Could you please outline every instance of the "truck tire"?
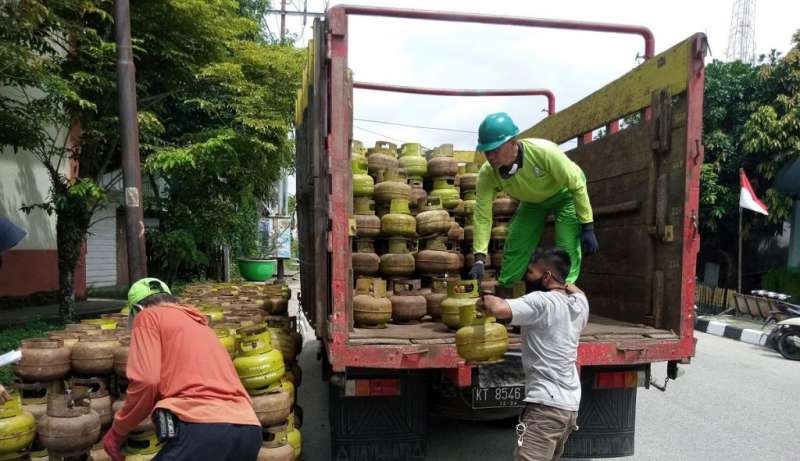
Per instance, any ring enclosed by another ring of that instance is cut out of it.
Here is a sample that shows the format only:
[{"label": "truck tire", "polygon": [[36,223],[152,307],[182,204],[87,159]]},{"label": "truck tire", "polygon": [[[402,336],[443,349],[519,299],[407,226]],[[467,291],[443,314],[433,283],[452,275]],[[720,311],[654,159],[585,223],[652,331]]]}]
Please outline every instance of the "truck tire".
[{"label": "truck tire", "polygon": [[[388,397],[346,397],[342,395],[343,388],[331,383],[330,389],[329,413],[331,430],[332,460],[339,461],[421,461],[425,459],[425,445],[428,413],[427,402],[427,375],[418,373],[388,375],[382,372],[380,375],[369,374],[363,378],[399,378],[401,382],[401,395]],[[348,372],[348,379],[359,378]]]},{"label": "truck tire", "polygon": [[[579,429],[572,432],[565,447],[564,458],[602,458],[632,456],[634,452],[634,443],[637,388],[601,389],[592,389],[593,376],[589,379],[583,379],[582,393],[577,422]],[[582,371],[583,376],[587,375],[585,367]]]}]

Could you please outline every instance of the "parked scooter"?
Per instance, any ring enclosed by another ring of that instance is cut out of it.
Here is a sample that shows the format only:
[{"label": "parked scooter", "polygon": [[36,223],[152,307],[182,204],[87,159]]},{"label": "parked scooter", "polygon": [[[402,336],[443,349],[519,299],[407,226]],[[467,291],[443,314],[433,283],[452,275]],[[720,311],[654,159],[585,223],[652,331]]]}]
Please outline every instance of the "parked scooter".
[{"label": "parked scooter", "polygon": [[800,360],[800,305],[778,301],[775,306],[777,310],[771,313],[765,324],[772,320],[783,318],[784,320],[779,321],[767,337],[766,346],[775,349],[785,358],[791,360]]}]

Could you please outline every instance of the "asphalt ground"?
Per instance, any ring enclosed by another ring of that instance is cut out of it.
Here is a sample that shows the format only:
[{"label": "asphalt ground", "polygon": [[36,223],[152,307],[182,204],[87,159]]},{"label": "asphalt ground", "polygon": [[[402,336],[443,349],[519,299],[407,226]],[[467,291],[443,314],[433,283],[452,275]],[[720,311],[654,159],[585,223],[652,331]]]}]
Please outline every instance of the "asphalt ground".
[{"label": "asphalt ground", "polygon": [[[691,365],[683,366],[684,374],[668,384],[667,392],[640,389],[637,408],[636,455],[625,460],[704,460],[800,460],[797,425],[800,412],[800,362],[787,361],[777,353],[766,348],[698,332],[697,354]],[[513,427],[496,423],[473,423],[430,417],[426,459],[448,461],[511,459],[515,442]],[[299,361],[304,371],[298,398],[304,409],[303,452],[305,461],[330,460],[330,437],[327,408],[328,402],[327,384],[321,381],[317,342],[309,335]],[[654,378],[661,382],[665,374],[665,364],[656,364],[653,370]]]}]

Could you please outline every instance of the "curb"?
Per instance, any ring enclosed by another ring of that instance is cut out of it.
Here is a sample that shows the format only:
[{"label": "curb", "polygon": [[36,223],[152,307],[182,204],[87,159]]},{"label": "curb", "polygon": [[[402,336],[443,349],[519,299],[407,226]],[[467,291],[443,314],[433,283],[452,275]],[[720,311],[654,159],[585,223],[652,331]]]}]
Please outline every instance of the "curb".
[{"label": "curb", "polygon": [[718,336],[724,337],[756,345],[765,345],[768,334],[758,330],[741,328],[721,322],[713,320],[709,320],[698,318],[695,322],[695,330]]}]

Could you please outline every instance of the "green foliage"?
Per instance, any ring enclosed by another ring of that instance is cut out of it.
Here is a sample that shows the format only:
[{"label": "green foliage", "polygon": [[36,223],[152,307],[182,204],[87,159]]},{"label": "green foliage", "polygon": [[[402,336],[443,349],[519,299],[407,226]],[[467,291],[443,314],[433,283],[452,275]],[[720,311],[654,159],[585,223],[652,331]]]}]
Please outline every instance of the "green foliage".
[{"label": "green foliage", "polygon": [[[794,46],[782,59],[774,52],[767,63],[761,67],[757,80],[765,93],[764,102],[753,113],[745,125],[743,146],[746,153],[756,164],[756,169],[769,186],[783,166],[800,154],[800,29],[793,37]],[[770,187],[766,191],[765,202],[770,210],[769,223],[782,224],[791,212],[791,200]]]},{"label": "green foliage", "polygon": [[765,289],[777,292],[791,295],[792,297],[789,301],[795,303],[800,303],[800,272],[791,270],[786,267],[781,267],[772,269],[762,276],[761,281],[761,286]]},{"label": "green foliage", "polygon": [[[188,79],[179,91],[161,89],[159,94],[170,93],[152,102],[148,108],[165,128],[163,134],[147,143],[148,155],[144,164],[146,173],[165,181],[164,194],[149,206],[161,216],[161,228],[151,233],[151,246],[159,274],[171,280],[180,275],[197,274],[198,267],[208,264],[211,254],[223,245],[230,245],[234,256],[252,254],[257,244],[257,223],[262,202],[270,200],[276,181],[293,166],[293,145],[287,136],[291,127],[296,90],[299,84],[303,53],[289,46],[270,44],[260,35],[259,20],[267,2],[248,2],[235,9],[235,3],[224,2],[218,5],[195,5],[214,12],[204,16],[213,17],[219,26],[209,27],[215,46],[202,54],[195,53],[193,62],[180,61],[187,69],[178,73]],[[142,47],[149,50],[153,46],[144,41]],[[191,23],[180,21],[184,28]],[[235,16],[244,11],[245,17]]]},{"label": "green foliage", "polygon": [[[161,218],[161,228],[150,233],[151,261],[159,274],[177,275],[182,266],[191,272],[208,263],[210,254],[225,243],[240,255],[253,250],[256,240],[256,224],[262,201],[269,199],[274,182],[292,168],[294,147],[288,137],[304,53],[292,47],[276,44],[261,25],[270,2],[263,0],[141,0],[132,4],[132,36],[137,85],[140,152],[148,179],[159,197],[147,207]],[[113,12],[114,0],[18,0],[0,5],[0,88],[0,146],[31,150],[48,170],[52,187],[46,203],[24,204],[25,211],[56,213],[63,314],[66,320],[73,315],[72,277],[93,212],[108,200],[106,174],[120,168],[120,158]],[[60,172],[70,159],[80,161],[79,178],[69,178]],[[77,145],[66,142],[68,130],[81,134]]]},{"label": "green foliage", "polygon": [[[110,8],[111,1],[55,0],[45,2],[34,0],[21,0],[0,4],[0,60],[3,64],[0,78],[0,147],[10,146],[15,153],[22,149],[29,151],[45,166],[52,187],[45,203],[23,204],[22,210],[29,213],[42,211],[57,215],[57,240],[61,315],[64,320],[74,319],[73,274],[93,211],[105,201],[106,193],[97,183],[109,162],[108,152],[98,156],[96,151],[74,143],[72,128],[84,127],[84,139],[92,139],[93,127],[87,123],[101,108],[93,97],[104,89],[113,88],[113,83],[97,64],[99,55],[113,56],[113,49],[102,39],[97,27],[110,24],[110,17],[104,8]],[[63,171],[70,160],[79,160],[81,178],[69,178]]]},{"label": "green foliage", "polygon": [[739,169],[742,165],[743,153],[741,136],[746,122],[753,110],[757,101],[757,67],[738,61],[727,63],[715,61],[706,67],[706,80],[704,98],[704,136],[705,160],[701,172],[700,222],[704,237],[712,236],[727,240],[736,238],[738,216],[737,212],[739,193]]},{"label": "green foliage", "polygon": [[704,133],[705,161],[701,171],[700,222],[704,248],[735,255],[738,229],[739,168],[746,171],[757,194],[769,206],[769,218],[744,211],[744,238],[756,231],[767,234],[780,232],[784,221],[790,212],[791,201],[772,188],[772,181],[782,166],[800,152],[800,31],[794,37],[794,48],[783,58],[775,51],[764,57],[758,66],[736,61],[727,63],[715,61],[706,67],[704,107]]}]

